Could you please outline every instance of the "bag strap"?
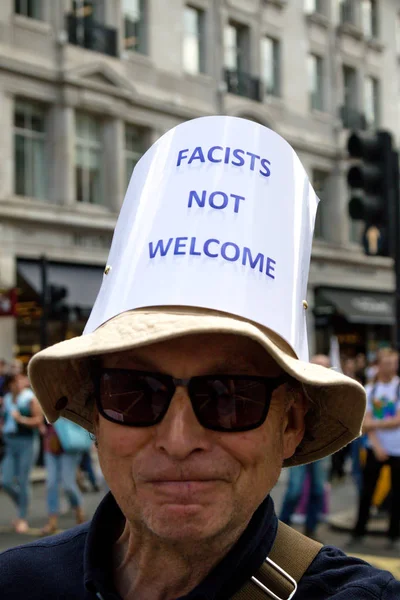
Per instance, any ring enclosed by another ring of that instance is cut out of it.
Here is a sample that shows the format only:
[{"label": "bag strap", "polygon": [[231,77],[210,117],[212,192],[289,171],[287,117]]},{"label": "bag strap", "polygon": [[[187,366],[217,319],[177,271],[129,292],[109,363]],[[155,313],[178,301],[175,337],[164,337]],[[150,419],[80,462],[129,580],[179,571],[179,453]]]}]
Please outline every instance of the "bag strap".
[{"label": "bag strap", "polygon": [[233,596],[231,600],[265,600],[269,598],[276,600],[289,600],[294,597],[298,583],[322,547],[322,544],[306,537],[282,522],[278,520],[278,530],[273,546],[266,560],[255,575]]}]

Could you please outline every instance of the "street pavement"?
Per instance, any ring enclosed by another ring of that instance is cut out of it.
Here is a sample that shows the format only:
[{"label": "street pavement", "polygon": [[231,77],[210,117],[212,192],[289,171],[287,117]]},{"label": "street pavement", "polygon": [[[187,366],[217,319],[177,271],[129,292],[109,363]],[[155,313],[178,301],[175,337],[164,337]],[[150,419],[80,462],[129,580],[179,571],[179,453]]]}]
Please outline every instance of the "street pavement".
[{"label": "street pavement", "polygon": [[[46,494],[44,481],[34,483],[33,488],[29,522],[31,527],[28,534],[20,535],[15,533],[10,524],[15,517],[15,513],[12,503],[4,493],[0,491],[0,551],[35,540],[40,536],[40,530],[46,522]],[[357,499],[355,487],[348,479],[345,483],[332,486],[330,497],[330,517],[335,526],[334,528],[328,523],[321,524],[317,533],[318,539],[326,544],[331,544],[344,549],[349,536],[349,528],[354,518]],[[358,556],[380,568],[388,569],[400,580],[400,556],[394,552],[386,549],[387,540],[383,535],[379,535],[379,526],[374,528],[374,534],[367,537],[364,545],[355,547],[351,554]],[[104,495],[105,491],[96,493],[90,492],[84,494],[84,502],[86,515],[90,518]],[[286,474],[285,471],[272,493],[278,515],[286,485]],[[60,531],[74,526],[74,516],[72,512],[67,512],[60,517]],[[298,524],[296,527],[301,531],[302,527]],[[63,508],[67,508],[65,503]]]}]

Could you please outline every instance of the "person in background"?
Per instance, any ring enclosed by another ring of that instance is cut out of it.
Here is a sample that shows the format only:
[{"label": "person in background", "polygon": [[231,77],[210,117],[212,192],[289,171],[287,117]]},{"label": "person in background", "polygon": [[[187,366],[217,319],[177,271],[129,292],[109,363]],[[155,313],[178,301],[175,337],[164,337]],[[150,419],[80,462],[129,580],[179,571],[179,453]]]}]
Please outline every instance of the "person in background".
[{"label": "person in background", "polygon": [[96,474],[94,470],[91,452],[91,449],[83,453],[80,463],[78,471],[78,485],[81,491],[87,491],[84,481],[84,474],[86,473],[88,479],[91,486],[93,492],[97,492],[101,490],[98,483]]},{"label": "person in background", "polygon": [[369,518],[372,499],[379,476],[383,465],[389,464],[391,471],[391,485],[390,519],[388,533],[390,549],[400,550],[400,380],[397,375],[398,369],[398,353],[389,349],[381,349],[378,354],[378,370],[375,382],[366,386],[367,402],[367,409],[362,430],[367,434],[367,455],[366,462],[362,475],[362,483],[357,522],[351,539],[350,544],[362,542]]},{"label": "person in background", "polygon": [[58,526],[58,518],[60,510],[59,501],[61,489],[63,489],[71,508],[75,513],[77,525],[83,523],[85,519],[82,504],[82,496],[77,483],[77,470],[82,458],[82,452],[65,452],[62,447],[55,429],[51,424],[46,426],[46,431],[44,437],[44,459],[47,475],[47,494],[48,522],[41,531],[42,535],[50,535],[56,533]]},{"label": "person in background", "polygon": [[13,524],[17,533],[25,533],[28,529],[27,516],[30,492],[30,473],[36,461],[39,449],[39,429],[43,422],[43,415],[39,405],[31,389],[26,387],[26,377],[21,374],[11,375],[7,385],[9,391],[4,395],[3,410],[4,419],[2,431],[5,447],[5,451],[2,469],[2,488],[10,497],[16,505],[18,510],[18,518]]},{"label": "person in background", "polygon": [[361,384],[365,386],[366,382],[366,370],[367,364],[366,357],[364,353],[358,353],[355,358],[356,368],[356,378]]},{"label": "person in background", "polygon": [[[352,456],[351,446],[349,444],[331,456],[331,462],[330,481],[332,482],[335,480],[339,482],[343,481],[345,477],[345,466],[347,459]],[[345,356],[341,361],[343,374],[353,379],[358,380],[357,373],[357,360],[353,357]],[[358,444],[359,440],[357,439],[352,443]]]},{"label": "person in background", "polygon": [[[290,526],[293,514],[300,500],[303,490],[307,475],[310,477],[310,492],[307,507],[306,515],[305,534],[309,537],[314,538],[316,534],[319,518],[323,511],[325,486],[326,480],[326,460],[320,460],[315,462],[304,465],[296,466],[289,469],[289,479],[280,514],[280,520]],[[330,361],[328,356],[319,354],[311,358],[311,363],[330,368]]]}]

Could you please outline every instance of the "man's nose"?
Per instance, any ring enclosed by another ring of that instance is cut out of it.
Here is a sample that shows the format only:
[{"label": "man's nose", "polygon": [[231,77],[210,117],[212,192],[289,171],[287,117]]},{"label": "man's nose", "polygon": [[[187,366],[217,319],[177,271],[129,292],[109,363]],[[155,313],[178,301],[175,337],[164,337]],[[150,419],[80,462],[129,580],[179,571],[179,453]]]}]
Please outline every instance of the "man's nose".
[{"label": "man's nose", "polygon": [[195,414],[186,388],[178,386],[172,399],[170,405],[166,414],[162,421],[156,426],[156,445],[158,449],[162,450],[174,458],[180,460],[187,458],[193,452],[201,450],[207,450],[211,447],[210,437],[210,432],[200,424]]}]

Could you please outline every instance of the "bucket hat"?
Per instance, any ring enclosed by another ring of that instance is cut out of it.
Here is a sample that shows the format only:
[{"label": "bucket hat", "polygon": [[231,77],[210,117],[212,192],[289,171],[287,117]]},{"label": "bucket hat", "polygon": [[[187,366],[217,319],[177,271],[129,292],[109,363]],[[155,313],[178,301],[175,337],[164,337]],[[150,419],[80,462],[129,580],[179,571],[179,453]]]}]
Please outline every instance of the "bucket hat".
[{"label": "bucket hat", "polygon": [[303,384],[311,406],[307,418],[306,433],[303,441],[292,458],[286,461],[285,466],[298,465],[320,459],[335,452],[359,436],[365,409],[365,392],[361,385],[354,380],[331,369],[299,360],[289,346],[273,331],[242,318],[204,309],[185,307],[162,307],[128,311],[113,318],[91,333],[62,342],[40,352],[33,357],[29,365],[29,374],[32,385],[48,420],[52,423],[61,415],[93,432],[93,400],[94,388],[90,363],[92,358],[106,353],[130,350],[159,342],[193,334],[208,333],[223,333],[244,336],[257,342],[287,374]]}]

